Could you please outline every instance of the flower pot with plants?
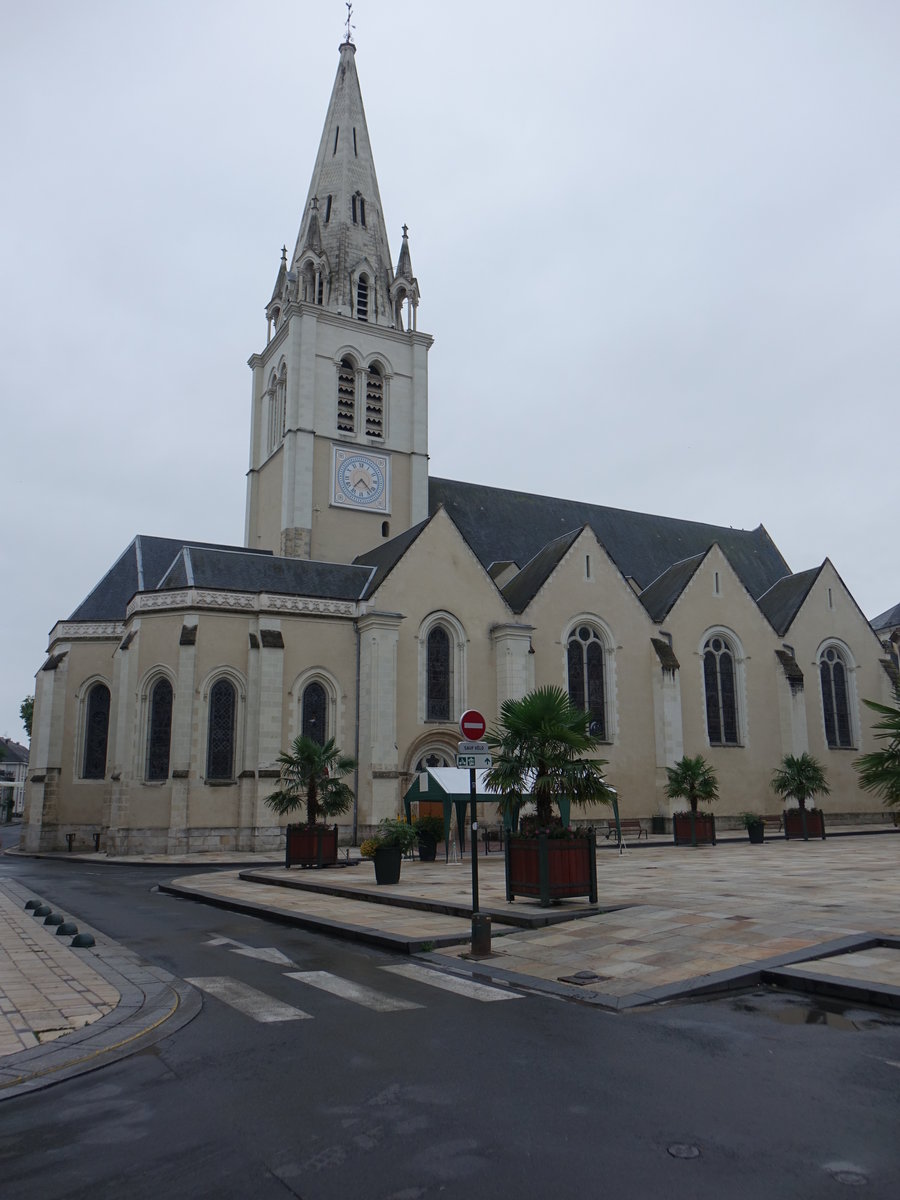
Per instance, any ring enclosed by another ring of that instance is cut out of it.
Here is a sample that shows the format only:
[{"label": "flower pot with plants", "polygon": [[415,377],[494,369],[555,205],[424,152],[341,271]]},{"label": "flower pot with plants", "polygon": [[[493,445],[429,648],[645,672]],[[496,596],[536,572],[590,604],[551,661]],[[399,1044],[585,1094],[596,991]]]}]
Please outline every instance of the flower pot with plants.
[{"label": "flower pot with plants", "polygon": [[783,822],[786,839],[801,839],[807,842],[810,837],[825,839],[824,815],[820,809],[806,807],[807,802],[813,800],[817,794],[828,795],[830,791],[823,767],[814,757],[805,752],[799,756],[786,755],[773,773],[771,788],[786,800],[796,800],[798,807],[783,810]]},{"label": "flower pot with plants", "polygon": [[319,817],[334,817],[346,812],[353,803],[353,792],[343,778],[355,768],[355,760],[342,754],[331,738],[324,745],[305,735],[299,735],[294,741],[289,752],[279,755],[280,785],[264,802],[279,816],[305,809],[306,823],[288,824],[285,833],[285,866],[323,867],[336,864],[338,857],[338,829],[336,825],[329,827],[319,822]]},{"label": "flower pot with plants", "polygon": [[414,826],[418,840],[418,850],[420,861],[427,862],[435,862],[437,846],[444,838],[444,822],[442,818],[430,815],[417,817]]},{"label": "flower pot with plants", "polygon": [[718,799],[718,784],[714,769],[702,756],[685,756],[673,767],[667,768],[668,780],[665,791],[669,799],[688,799],[690,811],[674,813],[673,818],[674,845],[716,845],[715,819],[712,813],[697,811],[700,802],[709,803]]},{"label": "flower pot with plants", "polygon": [[758,813],[745,812],[741,814],[742,822],[748,833],[749,841],[753,844],[764,844],[765,823]]},{"label": "flower pot with plants", "polygon": [[510,833],[504,840],[507,900],[512,902],[517,895],[537,897],[543,907],[566,898],[587,896],[592,904],[597,900],[595,832],[566,829],[553,810],[563,797],[578,806],[612,802],[602,770],[606,760],[588,757],[602,744],[591,732],[591,713],[575,706],[563,690],[546,686],[502,705],[500,723],[487,735],[494,761],[485,778],[487,789],[498,794],[503,814],[514,815],[527,799],[534,801],[535,815],[523,821],[520,833]]},{"label": "flower pot with plants", "polygon": [[399,882],[403,854],[411,850],[418,840],[415,826],[399,818],[385,818],[380,823],[375,834],[361,844],[360,850],[363,857],[371,859],[374,864],[377,885],[391,885]]}]

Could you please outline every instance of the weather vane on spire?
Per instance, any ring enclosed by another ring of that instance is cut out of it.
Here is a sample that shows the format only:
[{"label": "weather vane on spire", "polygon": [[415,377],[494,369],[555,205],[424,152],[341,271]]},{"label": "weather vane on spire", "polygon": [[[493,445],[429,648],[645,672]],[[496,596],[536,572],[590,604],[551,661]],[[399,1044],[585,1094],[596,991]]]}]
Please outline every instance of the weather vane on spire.
[{"label": "weather vane on spire", "polygon": [[352,37],[351,30],[355,29],[355,25],[351,25],[352,9],[352,4],[348,1],[345,6],[347,10],[346,27],[347,27],[346,34],[346,41],[348,44],[352,44]]}]

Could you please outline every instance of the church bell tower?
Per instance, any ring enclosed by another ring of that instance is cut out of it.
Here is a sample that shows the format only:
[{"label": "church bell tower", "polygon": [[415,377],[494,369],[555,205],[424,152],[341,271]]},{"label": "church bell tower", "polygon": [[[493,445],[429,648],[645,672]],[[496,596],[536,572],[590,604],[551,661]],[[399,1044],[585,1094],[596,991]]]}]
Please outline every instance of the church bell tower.
[{"label": "church bell tower", "polygon": [[296,245],[290,257],[285,246],[268,307],[266,348],[249,359],[253,374],[245,543],[250,548],[324,561],[345,562],[428,516],[427,355],[433,339],[417,329],[419,290],[413,271],[406,225],[395,270],[392,264],[355,61],[355,46],[349,39],[340,46],[340,59]]}]

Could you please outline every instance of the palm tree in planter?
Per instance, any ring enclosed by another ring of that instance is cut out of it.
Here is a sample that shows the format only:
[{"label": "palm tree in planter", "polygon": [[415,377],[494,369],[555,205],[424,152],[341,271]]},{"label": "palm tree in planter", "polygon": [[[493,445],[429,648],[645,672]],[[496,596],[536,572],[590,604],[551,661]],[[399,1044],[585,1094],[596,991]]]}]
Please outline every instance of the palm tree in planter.
[{"label": "palm tree in planter", "polygon": [[866,705],[882,717],[873,727],[874,736],[888,744],[882,749],[866,754],[855,760],[853,765],[859,771],[859,782],[861,787],[880,796],[886,806],[900,806],[900,689],[896,694],[897,706],[883,705],[873,701],[863,700]]},{"label": "palm tree in planter", "polygon": [[337,863],[337,826],[329,827],[317,824],[319,816],[333,817],[346,813],[353,803],[353,791],[343,778],[357,767],[354,759],[343,754],[336,746],[333,737],[323,744],[303,734],[294,739],[289,752],[282,752],[279,757],[280,787],[265,799],[265,804],[278,815],[285,815],[306,808],[306,824],[287,825],[285,867],[289,868],[294,863],[304,866],[327,866]]},{"label": "palm tree in planter", "polygon": [[539,896],[542,907],[564,897],[587,895],[594,904],[597,898],[595,843],[594,831],[573,831],[563,826],[561,817],[554,817],[554,809],[566,801],[577,806],[611,802],[611,795],[603,775],[604,759],[588,757],[603,745],[590,731],[591,713],[574,705],[566,693],[558,687],[540,687],[518,700],[508,700],[502,704],[500,722],[486,735],[495,759],[484,780],[488,790],[499,794],[501,811],[514,817],[526,797],[533,800],[537,813],[526,829],[505,839],[507,900],[512,901],[516,894]]},{"label": "palm tree in planter", "polygon": [[800,810],[785,810],[783,814],[785,838],[800,837],[807,841],[810,834],[825,839],[824,817],[822,811],[816,808],[806,809],[806,802],[812,800],[817,794],[828,795],[830,791],[823,767],[814,757],[805,752],[798,756],[786,755],[782,760],[781,766],[775,769],[770,785],[775,792],[786,800],[796,799]]},{"label": "palm tree in planter", "polygon": [[685,756],[673,767],[667,768],[668,781],[665,790],[666,796],[671,799],[687,799],[690,806],[690,813],[677,813],[673,815],[674,838],[675,844],[689,844],[695,847],[699,844],[716,844],[714,814],[697,812],[699,802],[710,803],[718,799],[718,783],[714,769],[701,754],[695,757]]}]

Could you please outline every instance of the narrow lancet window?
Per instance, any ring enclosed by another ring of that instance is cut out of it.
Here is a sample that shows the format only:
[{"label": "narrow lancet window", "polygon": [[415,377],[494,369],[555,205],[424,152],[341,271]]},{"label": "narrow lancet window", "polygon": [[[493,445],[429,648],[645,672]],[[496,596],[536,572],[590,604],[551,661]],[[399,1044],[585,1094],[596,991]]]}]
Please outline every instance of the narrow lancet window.
[{"label": "narrow lancet window", "polygon": [[366,389],[365,433],[369,437],[384,439],[384,380],[378,364],[371,364],[367,372]]},{"label": "narrow lancet window", "polygon": [[338,369],[337,392],[337,428],[339,432],[353,434],[355,430],[355,368],[353,362],[347,358],[343,358]]}]

